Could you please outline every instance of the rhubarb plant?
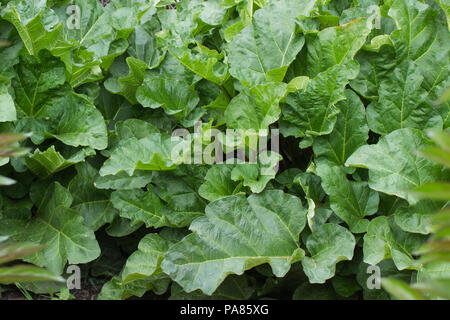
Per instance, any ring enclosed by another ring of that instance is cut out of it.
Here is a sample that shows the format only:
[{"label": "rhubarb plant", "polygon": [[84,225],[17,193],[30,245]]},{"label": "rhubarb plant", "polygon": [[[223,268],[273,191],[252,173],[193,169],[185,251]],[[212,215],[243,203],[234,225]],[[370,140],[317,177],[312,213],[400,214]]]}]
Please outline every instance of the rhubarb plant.
[{"label": "rhubarb plant", "polygon": [[[98,299],[124,299],[146,295],[156,299],[388,299],[396,295],[381,279],[389,279],[410,286],[425,280],[450,277],[448,260],[430,266],[419,256],[435,242],[437,212],[448,208],[445,187],[435,182],[449,182],[448,157],[438,155],[428,132],[449,132],[450,47],[448,2],[441,0],[109,0],[0,0],[0,131],[13,140],[24,156],[14,158],[0,141],[0,175],[17,183],[0,186],[0,236],[7,247],[20,242],[42,250],[14,257],[65,277],[69,266],[81,267],[84,283],[97,283],[101,290]],[[22,284],[28,290],[44,294],[57,287]],[[432,188],[436,196],[425,198],[418,192]],[[437,140],[447,150],[448,139]],[[429,150],[430,157],[422,157],[421,150]],[[24,134],[30,138],[14,140]]]}]

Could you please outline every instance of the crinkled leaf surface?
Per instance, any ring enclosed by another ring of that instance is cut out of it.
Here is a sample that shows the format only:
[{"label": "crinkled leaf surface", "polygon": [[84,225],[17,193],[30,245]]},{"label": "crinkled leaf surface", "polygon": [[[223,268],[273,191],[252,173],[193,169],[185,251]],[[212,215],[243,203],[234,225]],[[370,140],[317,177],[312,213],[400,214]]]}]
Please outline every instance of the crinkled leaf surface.
[{"label": "crinkled leaf surface", "polygon": [[107,223],[111,223],[118,214],[118,211],[113,206],[110,200],[111,194],[106,190],[99,190],[94,185],[95,178],[98,174],[98,172],[93,166],[86,162],[76,166],[77,175],[71,180],[68,186],[68,189],[74,200],[72,204],[72,208],[82,213],[86,225],[88,225],[94,232]]},{"label": "crinkled leaf surface", "polygon": [[80,150],[74,152],[74,150],[67,150],[65,158],[60,152],[56,151],[55,147],[51,146],[50,148],[42,152],[38,149],[35,150],[34,153],[25,159],[25,164],[29,169],[32,172],[36,175],[42,178],[45,178],[53,174],[63,170],[77,163],[84,161],[86,157],[95,154],[94,150],[90,148],[84,148]]},{"label": "crinkled leaf surface", "polygon": [[7,6],[2,11],[2,18],[10,22],[14,25],[18,32],[28,53],[32,55],[37,55],[40,50],[45,49],[55,49],[60,50],[68,45],[63,38],[63,24],[59,22],[57,17],[53,10],[46,8],[46,0],[14,0],[8,2]]},{"label": "crinkled leaf surface", "polygon": [[308,53],[307,54],[307,75],[313,77],[329,68],[339,64],[344,64],[352,60],[357,51],[361,48],[371,30],[371,26],[366,19],[360,18],[345,25],[327,28],[323,30],[313,37],[307,44]]},{"label": "crinkled leaf surface", "polygon": [[412,129],[399,129],[387,135],[382,137],[376,145],[366,145],[361,147],[352,154],[346,161],[346,166],[360,167],[369,169],[369,187],[375,190],[400,197],[405,199],[412,204],[418,201],[417,197],[408,191],[429,181],[440,179],[444,173],[444,169],[441,166],[419,156],[416,151],[427,145],[427,142],[420,131]]},{"label": "crinkled leaf surface", "polygon": [[424,240],[424,236],[405,232],[400,229],[393,221],[393,220],[383,216],[373,219],[369,224],[367,233],[364,237],[364,262],[373,265],[377,264],[384,259],[391,258],[399,270],[408,269],[418,269],[420,264],[412,256],[412,252],[421,245]]},{"label": "crinkled leaf surface", "polygon": [[177,48],[170,51],[182,64],[190,70],[203,78],[208,80],[218,85],[222,85],[229,77],[228,69],[228,65],[220,61],[223,59],[223,55],[219,54],[217,51],[208,49],[208,48],[201,45],[197,45],[196,50],[181,49]]},{"label": "crinkled leaf surface", "polygon": [[16,100],[16,105],[23,114],[31,116],[39,112],[45,101],[52,97],[55,92],[54,90],[59,89],[66,81],[65,69],[63,63],[57,59],[53,58],[46,50],[39,55],[40,61],[35,57],[22,54],[20,57],[20,64],[15,67],[17,74],[11,83],[15,90]]},{"label": "crinkled leaf surface", "polygon": [[[0,215],[0,242],[25,249],[7,253],[7,264],[18,258],[38,265],[0,270],[9,283],[20,280],[58,280],[38,266],[61,275],[67,263],[82,266],[83,282],[108,277],[98,299],[119,299],[159,295],[168,299],[390,299],[386,290],[368,288],[369,265],[379,265],[382,276],[395,278],[382,283],[385,289],[407,298],[448,297],[448,254],[435,251],[446,247],[436,237],[448,237],[448,230],[434,224],[446,216],[435,212],[448,209],[450,170],[449,139],[435,130],[450,128],[449,8],[447,0],[332,0],[151,0],[5,0],[0,3],[0,132]],[[27,291],[51,295],[64,285],[49,281],[22,284]],[[412,290],[395,279],[416,284]],[[27,250],[28,242],[42,251]],[[64,288],[59,299],[67,298],[68,290]]]},{"label": "crinkled leaf surface", "polygon": [[343,227],[336,224],[328,223],[317,227],[314,231],[308,238],[306,242],[306,246],[310,255],[305,256],[302,261],[303,270],[309,279],[310,283],[323,283],[328,279],[334,276],[337,263],[343,260],[352,260],[354,248],[356,243],[353,234]]},{"label": "crinkled leaf surface", "polygon": [[428,234],[431,232],[432,222],[433,217],[442,207],[442,203],[435,202],[427,200],[423,200],[416,203],[415,205],[407,207],[403,206],[398,208],[394,214],[395,222],[401,229],[407,232],[423,234]]},{"label": "crinkled leaf surface", "polygon": [[286,194],[279,190],[265,192],[260,195],[252,195],[247,200],[244,196],[236,195],[216,200],[207,206],[205,216],[197,219],[190,226],[192,233],[170,248],[162,264],[162,269],[177,282],[188,292],[199,289],[208,294],[212,294],[228,274],[241,274],[246,270],[264,263],[269,263],[275,275],[282,276],[289,270],[291,264],[301,259],[304,251],[299,247],[299,234],[305,225],[306,219],[304,210],[299,199],[294,196]]},{"label": "crinkled leaf surface", "polygon": [[317,167],[317,174],[322,178],[322,186],[330,198],[330,207],[339,217],[349,225],[351,231],[355,233],[362,233],[367,231],[367,226],[370,222],[363,217],[375,214],[378,211],[379,197],[376,191],[369,189],[367,182],[362,182],[349,181],[346,177],[344,168],[335,166],[331,167],[324,164]]},{"label": "crinkled leaf surface", "polygon": [[[135,104],[137,103],[136,96],[136,92],[138,88],[142,85],[145,76],[145,72],[148,68],[145,62],[141,60],[131,57],[129,57],[123,62],[116,60],[111,68],[111,72],[113,76],[107,79],[104,83],[105,88],[110,92],[115,94],[119,94],[125,97],[130,103]],[[123,71],[123,66],[124,64],[128,66],[127,71]]]},{"label": "crinkled leaf surface", "polygon": [[264,153],[262,156],[261,153],[257,163],[247,163],[237,164],[231,173],[231,179],[234,181],[243,181],[243,185],[249,187],[255,193],[259,193],[264,190],[264,189],[271,179],[272,180],[275,176],[278,163],[282,158],[278,153],[274,152],[269,153]]},{"label": "crinkled leaf surface", "polygon": [[336,123],[334,128],[330,135],[319,137],[314,141],[313,148],[314,152],[319,161],[324,161],[330,165],[344,165],[348,157],[361,146],[365,144],[368,138],[368,127],[366,123],[365,110],[364,106],[356,94],[350,90],[345,91],[346,100],[337,103],[336,106],[340,111],[337,117]]},{"label": "crinkled leaf surface", "polygon": [[[244,86],[249,86],[261,83],[265,81],[282,81],[288,66],[302,48],[304,44],[304,39],[301,35],[296,33],[294,17],[301,14],[307,16],[315,4],[315,1],[310,1],[298,2],[286,0],[271,3],[254,14],[252,24],[244,28],[239,34],[235,36],[230,44],[230,54],[229,59],[231,75],[240,80]],[[282,15],[283,19],[279,20]]]},{"label": "crinkled leaf surface", "polygon": [[225,112],[226,123],[230,128],[251,130],[252,129],[256,131],[262,129],[267,129],[269,125],[278,120],[281,110],[279,106],[280,99],[285,95],[286,87],[284,84],[269,83],[265,84],[257,85],[248,89],[246,88],[241,91],[239,95],[232,99]]},{"label": "crinkled leaf surface", "polygon": [[25,261],[31,262],[39,266],[44,266],[50,270],[60,274],[68,261],[71,264],[86,263],[95,259],[100,255],[100,249],[93,232],[84,223],[82,215],[77,211],[70,208],[73,199],[69,192],[58,183],[54,183],[53,185],[42,193],[42,196],[35,199],[38,210],[36,217],[26,219],[16,215],[3,216],[0,231],[2,235],[11,235],[10,240],[21,242],[30,242],[38,244],[45,244],[46,248],[26,258]]},{"label": "crinkled leaf surface", "polygon": [[197,212],[179,212],[166,207],[164,203],[153,190],[145,191],[147,192],[138,189],[134,190],[119,190],[112,193],[111,201],[115,208],[119,210],[121,216],[129,219],[134,223],[144,222],[148,228],[152,226],[158,228],[164,226],[186,226],[195,218],[200,214]]},{"label": "crinkled leaf surface", "polygon": [[210,201],[216,200],[220,198],[235,194],[239,189],[239,183],[233,181],[231,177],[234,165],[221,164],[213,166],[209,169],[205,177],[205,181],[199,188],[199,194],[204,198]]},{"label": "crinkled leaf surface", "polygon": [[94,186],[99,189],[111,189],[124,190],[141,188],[145,186],[152,181],[153,173],[146,171],[135,171],[131,177],[125,172],[121,172],[115,175],[97,176],[94,183]]},{"label": "crinkled leaf surface", "polygon": [[145,78],[143,85],[137,90],[136,95],[137,99],[144,107],[153,108],[153,109],[163,107],[166,113],[177,116],[185,119],[189,113],[195,108],[199,101],[198,96],[193,87],[186,82],[175,79],[156,77],[149,73]]},{"label": "crinkled leaf surface", "polygon": [[381,80],[388,78],[391,74],[396,65],[395,54],[395,50],[391,44],[385,44],[376,51],[375,52],[360,50],[354,59],[360,64],[360,71],[356,78],[350,81],[350,86],[360,95],[368,99],[373,100],[378,98],[378,91]]},{"label": "crinkled leaf surface", "polygon": [[294,92],[287,95],[286,100],[287,104],[283,110],[284,119],[291,123],[295,129],[293,136],[302,137],[308,136],[311,139],[306,139],[302,146],[306,147],[312,145],[312,137],[330,134],[334,127],[337,118],[338,110],[335,103],[345,99],[344,90],[351,73],[345,66],[338,65],[319,74],[309,82],[305,89]]},{"label": "crinkled leaf surface", "polygon": [[127,261],[123,271],[122,272],[122,286],[137,280],[146,278],[155,274],[161,273],[160,265],[170,245],[170,242],[162,238],[156,234],[147,234],[139,243],[138,250],[131,255]]},{"label": "crinkled leaf surface", "polygon": [[379,100],[370,104],[367,109],[367,118],[370,129],[375,132],[381,134],[387,134],[397,129],[404,128],[414,128],[418,129],[437,128],[442,128],[442,118],[437,109],[431,104],[426,90],[421,87],[423,78],[411,60],[409,63],[404,63],[395,68],[387,79],[381,81],[379,88]]},{"label": "crinkled leaf surface", "polygon": [[178,158],[172,158],[172,149],[179,144],[186,143],[182,138],[174,139],[168,135],[164,135],[155,133],[140,139],[134,137],[122,141],[118,147],[112,151],[111,157],[106,161],[100,170],[100,175],[105,176],[119,173],[124,171],[131,176],[135,170],[170,170],[176,168]]}]

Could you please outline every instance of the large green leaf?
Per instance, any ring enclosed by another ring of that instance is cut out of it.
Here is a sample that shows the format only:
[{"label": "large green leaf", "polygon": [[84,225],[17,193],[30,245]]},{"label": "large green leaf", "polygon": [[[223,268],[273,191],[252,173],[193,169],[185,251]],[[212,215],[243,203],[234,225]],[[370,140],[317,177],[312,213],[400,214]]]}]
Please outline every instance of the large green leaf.
[{"label": "large green leaf", "polygon": [[[107,79],[104,83],[105,88],[109,91],[114,94],[119,94],[125,97],[130,103],[135,104],[137,103],[136,97],[136,93],[137,89],[141,86],[144,80],[145,72],[148,67],[145,62],[138,59],[132,57],[128,57],[124,63],[119,62],[111,67],[111,72],[113,76]],[[124,71],[123,64],[126,64],[128,67],[128,71]]]},{"label": "large green leaf", "polygon": [[141,139],[151,134],[159,133],[161,131],[150,123],[146,121],[138,119],[128,119],[124,121],[119,121],[115,123],[114,135],[110,137],[108,154],[118,146],[120,142],[132,138]]},{"label": "large green leaf", "polygon": [[[390,36],[397,53],[397,59],[409,59],[414,60],[424,78],[423,86],[427,91],[432,101],[436,101],[449,85],[450,81],[449,57],[450,47],[448,40],[448,28],[441,24],[437,18],[438,12],[426,4],[415,0],[396,0],[392,5],[389,11],[389,15],[394,19],[399,29],[393,32]],[[447,101],[443,110],[445,118],[447,116],[449,105]]]},{"label": "large green leaf", "polygon": [[139,103],[146,107],[154,109],[161,107],[165,110],[166,113],[179,118],[186,118],[193,110],[199,102],[198,96],[194,88],[184,81],[181,81],[177,79],[155,76],[152,74],[146,74],[143,85],[136,91],[136,97]]},{"label": "large green leaf", "polygon": [[18,131],[33,132],[32,140],[37,144],[41,143],[44,139],[53,137],[71,146],[89,146],[95,149],[104,149],[107,145],[106,125],[101,114],[86,96],[77,94],[67,85],[64,65],[59,60],[52,57],[48,51],[43,51],[36,57],[21,54],[20,64],[16,68],[17,74],[12,82],[15,92],[17,109],[21,118],[18,124]]},{"label": "large green leaf", "polygon": [[368,127],[366,123],[365,110],[364,106],[356,94],[350,90],[345,91],[346,100],[339,102],[336,106],[339,110],[335,126],[331,134],[327,136],[319,137],[314,141],[313,148],[314,152],[317,159],[331,165],[344,165],[347,159],[356,149],[365,144],[368,138]]},{"label": "large green leaf", "polygon": [[287,95],[286,100],[287,105],[284,107],[283,112],[284,119],[288,121],[293,128],[291,135],[298,137],[306,137],[300,146],[307,147],[311,145],[313,141],[313,137],[330,134],[334,127],[339,110],[335,106],[336,103],[346,98],[344,94],[344,89],[352,73],[344,65],[338,65],[319,74],[309,82],[305,89],[294,92]]},{"label": "large green leaf", "polygon": [[238,183],[233,181],[231,178],[232,171],[234,166],[225,164],[219,164],[211,167],[208,171],[205,177],[205,181],[199,188],[199,194],[204,198],[210,201],[212,201],[237,193],[242,186]]},{"label": "large green leaf", "polygon": [[111,201],[115,208],[119,210],[120,216],[131,220],[134,224],[144,222],[148,228],[149,227],[153,226],[157,228],[164,226],[171,225],[166,215],[168,210],[165,210],[164,204],[156,194],[151,190],[145,192],[139,189],[133,190],[119,190],[112,193]]},{"label": "large green leaf", "polygon": [[118,214],[118,211],[113,206],[110,200],[110,191],[96,189],[94,185],[94,181],[99,172],[87,162],[86,162],[76,166],[77,175],[71,180],[68,186],[68,189],[74,200],[72,204],[72,208],[80,212],[83,216],[86,225],[95,231],[107,223],[111,223]]},{"label": "large green leaf", "polygon": [[268,129],[269,125],[278,120],[281,110],[279,106],[279,102],[286,92],[286,85],[279,83],[268,83],[254,86],[250,88],[245,88],[235,97],[231,101],[227,107],[225,113],[226,123],[229,128],[252,130],[252,128],[256,132],[261,129]]},{"label": "large green leaf", "polygon": [[423,78],[411,60],[396,67],[388,78],[381,80],[379,87],[379,100],[371,103],[367,109],[367,118],[370,129],[375,132],[381,134],[387,134],[397,129],[404,128],[414,128],[418,129],[437,128],[442,128],[442,118],[437,109],[429,102],[427,91],[421,87]]},{"label": "large green leaf", "polygon": [[394,215],[395,223],[403,230],[407,232],[425,234],[429,234],[432,229],[432,220],[434,215],[442,208],[442,204],[436,202],[430,201],[418,201],[415,205],[407,207],[401,207],[397,209]]},{"label": "large green leaf", "polygon": [[43,266],[59,274],[62,272],[67,262],[73,264],[86,263],[95,259],[100,255],[100,249],[93,232],[84,223],[83,218],[80,213],[70,208],[72,202],[72,198],[69,192],[58,183],[55,183],[45,190],[40,190],[39,195],[33,198],[38,209],[36,215],[32,218],[21,216],[11,213],[3,215],[0,226],[0,233],[3,235],[11,235],[10,241],[29,242],[46,245],[44,249],[24,259],[26,261],[31,262],[39,266]]},{"label": "large green leaf", "polygon": [[68,150],[62,154],[55,149],[55,146],[50,146],[47,150],[42,152],[38,148],[29,157],[25,158],[25,164],[29,169],[33,173],[41,178],[45,178],[53,174],[63,170],[77,163],[84,161],[86,157],[95,154],[94,150],[90,148],[84,148],[80,150]]},{"label": "large green leaf", "polygon": [[231,179],[234,181],[243,181],[243,185],[250,187],[251,191],[255,193],[259,193],[264,190],[269,181],[273,179],[277,172],[278,166],[278,162],[283,159],[278,153],[274,152],[264,152],[257,155],[259,156],[256,163],[238,163],[232,171],[231,174]]},{"label": "large green leaf", "polygon": [[229,274],[241,274],[246,270],[264,263],[269,263],[275,275],[279,277],[284,276],[289,269],[291,264],[301,259],[304,253],[299,246],[299,234],[304,227],[306,221],[305,212],[299,199],[291,195],[285,194],[281,190],[265,191],[259,195],[252,195],[247,199],[241,195],[232,196],[216,200],[207,206],[205,216],[197,219],[192,223],[190,229],[194,232],[170,247],[162,264],[162,270],[183,287],[187,293],[200,288],[205,294],[212,294]]},{"label": "large green leaf", "polygon": [[371,25],[367,19],[361,18],[341,26],[327,28],[323,30],[316,35],[307,38],[307,76],[314,77],[321,72],[339,64],[345,64],[352,60],[354,56],[363,45],[371,30]]},{"label": "large green leaf", "polygon": [[178,226],[184,226],[189,224],[195,218],[204,214],[204,210],[206,203],[201,197],[198,192],[198,187],[204,180],[206,173],[203,167],[190,166],[188,167],[182,166],[172,171],[162,171],[155,174],[153,181],[155,185],[154,192],[164,201],[166,209],[171,212],[171,216],[172,222]]},{"label": "large green leaf", "polygon": [[439,179],[443,177],[444,170],[441,166],[419,156],[416,151],[421,149],[428,144],[420,131],[412,129],[405,128],[396,130],[389,134],[380,138],[379,142],[375,145],[366,145],[361,147],[352,154],[346,161],[346,166],[360,167],[369,169],[369,186],[374,190],[397,196],[405,199],[412,204],[418,201],[418,196],[408,191],[422,184]]},{"label": "large green leaf", "polygon": [[63,40],[63,24],[59,22],[57,15],[50,9],[46,8],[47,0],[13,0],[8,2],[7,6],[2,11],[2,18],[8,21],[14,25],[18,32],[28,53],[32,55],[36,55],[43,49],[63,51],[71,46]]},{"label": "large green leaf", "polygon": [[390,38],[393,43],[400,58],[407,58],[415,60],[426,53],[429,50],[436,38],[436,32],[437,24],[434,22],[438,13],[425,4],[416,0],[395,0],[389,10],[389,14],[396,22],[398,29],[391,34]]},{"label": "large green leaf", "polygon": [[[103,77],[99,66],[101,61],[93,61],[92,53],[81,50],[75,53],[72,51],[84,44],[81,35],[78,39],[72,37],[68,37],[66,33],[74,33],[81,34],[80,29],[72,28],[67,25],[68,21],[68,17],[66,13],[67,6],[64,5],[53,10],[46,6],[46,0],[34,0],[30,1],[20,0],[9,1],[7,6],[2,13],[2,17],[12,23],[17,30],[27,51],[31,55],[38,56],[40,51],[44,49],[51,51],[53,55],[61,58],[65,65],[69,75],[68,80],[72,85],[77,86],[87,82],[97,81]],[[103,47],[103,51],[107,52],[114,57],[126,50],[125,46],[126,42],[123,38],[122,45],[117,45],[108,52],[108,48],[105,44],[103,40],[99,46],[97,42],[97,49]],[[95,14],[93,10],[86,9],[86,2],[90,2],[92,8],[92,1],[80,0],[76,1],[79,8],[83,7],[84,17],[88,15]],[[91,21],[91,19],[82,19],[80,26],[85,23]],[[99,37],[94,37],[96,42],[99,41]],[[113,29],[105,27],[109,30]]]},{"label": "large green leaf", "polygon": [[55,95],[46,102],[33,117],[26,117],[21,120],[17,127],[18,131],[25,132],[33,132],[31,139],[34,143],[39,144],[45,139],[51,138],[55,138],[70,146],[76,147],[81,146],[85,146],[100,150],[107,148],[107,135],[105,122],[100,112],[86,96],[77,94],[65,88],[59,94]]},{"label": "large green leaf", "polygon": [[[112,6],[103,7],[99,2],[84,0],[76,0],[72,3],[79,8],[81,18],[79,28],[65,28],[65,38],[69,41],[76,41],[78,46],[83,47],[94,54],[95,58],[102,58],[108,55],[112,50],[114,40],[121,38],[126,38],[132,32],[134,27],[137,23],[137,19],[133,14],[132,9],[126,7],[117,9]],[[126,47],[118,55],[125,51]]]},{"label": "large green leaf", "polygon": [[172,158],[172,149],[179,144],[188,143],[180,138],[173,138],[168,135],[162,135],[158,133],[154,133],[140,139],[135,138],[135,137],[121,141],[118,147],[112,151],[111,157],[105,162],[100,170],[100,175],[104,176],[116,174],[125,171],[131,176],[135,170],[172,170],[177,166],[177,162],[180,158],[177,153],[178,158]]},{"label": "large green leaf", "polygon": [[289,0],[273,1],[262,9],[256,11],[253,17],[252,24],[247,26],[237,35],[233,39],[229,47],[229,54],[230,74],[234,77],[241,81],[244,86],[250,86],[263,83],[267,81],[282,81],[289,65],[302,48],[304,44],[304,39],[300,34],[296,33],[294,18],[299,15],[308,16],[316,1],[315,0],[300,2]]},{"label": "large green leaf", "polygon": [[143,279],[162,272],[160,266],[160,265],[171,243],[161,237],[157,234],[147,234],[139,243],[138,250],[131,255],[128,259],[122,272],[122,286],[140,279]]},{"label": "large green leaf", "polygon": [[378,99],[378,91],[381,81],[389,77],[396,66],[395,51],[391,44],[382,45],[376,52],[361,50],[357,53],[355,60],[360,64],[360,71],[357,77],[350,81],[351,88],[366,99],[374,100]]},{"label": "large green leaf", "polygon": [[20,64],[15,68],[17,73],[12,82],[15,91],[16,103],[19,112],[25,115],[32,116],[38,113],[48,99],[52,97],[56,90],[60,90],[61,86],[66,82],[66,78],[64,65],[60,60],[53,58],[47,50],[39,54],[39,59],[35,57],[22,54],[20,57]]},{"label": "large green leaf", "polygon": [[436,0],[436,3],[441,7],[445,14],[447,19],[447,22],[449,30],[450,32],[450,5],[448,1],[449,0]]},{"label": "large green leaf", "polygon": [[113,175],[101,176],[97,176],[94,183],[94,186],[99,189],[114,189],[118,190],[125,189],[123,190],[135,189],[144,187],[152,181],[153,172],[149,171],[135,171],[131,177],[125,172],[121,172],[117,174]]},{"label": "large green leaf", "polygon": [[307,238],[306,245],[310,256],[305,256],[302,261],[303,270],[308,277],[310,283],[323,283],[328,279],[334,276],[337,263],[343,260],[351,260],[356,242],[354,236],[345,228],[336,224],[328,223],[317,227],[311,235]]},{"label": "large green leaf", "polygon": [[228,66],[222,62],[223,56],[214,50],[211,50],[200,44],[193,51],[186,48],[174,48],[170,51],[182,64],[193,72],[205,79],[206,79],[218,85],[222,85],[229,77]]},{"label": "large green leaf", "polygon": [[126,285],[122,285],[120,276],[113,277],[112,279],[104,284],[101,291],[98,296],[98,300],[124,300],[133,296],[142,297],[147,291],[151,290],[158,294],[164,294],[167,290],[170,284],[170,278],[165,275],[161,274],[160,275],[149,277],[145,279],[134,281]]},{"label": "large green leaf", "polygon": [[331,167],[325,164],[320,164],[317,168],[317,174],[322,178],[322,186],[330,198],[330,206],[334,213],[349,225],[351,231],[355,233],[362,233],[367,231],[367,226],[370,222],[363,217],[375,214],[378,210],[379,198],[378,193],[368,188],[367,182],[359,182],[349,181],[346,177],[344,169],[336,166]]},{"label": "large green leaf", "polygon": [[374,265],[385,259],[392,258],[398,270],[409,269],[418,269],[421,264],[412,257],[412,252],[420,246],[425,239],[422,235],[403,232],[393,221],[394,220],[383,216],[372,219],[368,227],[368,231],[364,237],[364,262]]},{"label": "large green leaf", "polygon": [[79,22],[79,26],[71,26],[71,16],[67,16],[68,11],[66,6],[60,7],[58,11],[59,19],[69,25],[64,30],[64,36],[67,41],[76,45],[77,49],[73,60],[79,60],[74,63],[67,57],[62,58],[72,76],[70,82],[73,86],[77,86],[83,83],[95,81],[103,78],[101,73],[100,66],[108,70],[114,59],[124,53],[128,47],[128,43],[126,39],[134,29],[138,22],[132,8],[127,7],[117,8],[113,6],[102,7],[99,2],[87,0],[77,0],[73,2],[77,9],[73,14],[78,14],[81,18]]},{"label": "large green leaf", "polygon": [[131,220],[134,224],[144,222],[147,227],[155,227],[157,228],[165,226],[175,226],[182,227],[188,225],[194,219],[199,216],[200,212],[192,212],[176,211],[165,205],[164,201],[154,192],[152,188],[149,188],[149,190],[144,192],[144,191],[138,189],[132,190],[119,190],[112,193],[111,201],[115,208],[119,209],[120,216]]},{"label": "large green leaf", "polygon": [[157,43],[157,39],[155,33],[160,30],[160,24],[156,19],[152,19],[143,24],[137,25],[132,33],[129,38],[130,46],[127,51],[131,57],[138,59],[145,62],[150,70],[158,66],[165,57],[165,51],[160,48]]}]

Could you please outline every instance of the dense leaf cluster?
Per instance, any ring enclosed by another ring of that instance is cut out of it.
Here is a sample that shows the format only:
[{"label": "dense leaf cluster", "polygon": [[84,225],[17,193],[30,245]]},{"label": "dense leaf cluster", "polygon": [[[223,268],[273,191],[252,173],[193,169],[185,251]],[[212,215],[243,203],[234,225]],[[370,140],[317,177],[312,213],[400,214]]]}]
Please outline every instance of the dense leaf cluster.
[{"label": "dense leaf cluster", "polygon": [[[33,134],[21,145],[32,150],[25,157],[1,160],[0,174],[18,181],[13,185],[0,187],[0,235],[8,242],[29,242],[46,246],[24,260],[63,276],[67,264],[82,265],[87,277],[108,279],[99,297],[103,299],[123,299],[151,292],[173,299],[220,298],[244,299],[265,297],[295,299],[389,299],[387,292],[367,285],[369,265],[378,265],[382,277],[395,277],[410,283],[422,278],[450,276],[449,262],[422,265],[412,253],[429,239],[432,214],[448,204],[439,200],[423,200],[411,190],[429,182],[450,180],[450,170],[421,156],[416,152],[432,144],[425,135],[429,129],[449,130],[449,104],[439,99],[449,85],[449,5],[447,0],[186,0],[114,0],[104,6],[98,0],[0,0],[0,131]],[[211,129],[280,130],[280,149],[267,154],[271,160],[268,169],[262,163],[216,164],[182,164],[171,156],[174,148],[193,144]],[[202,122],[199,133],[188,139],[170,137],[175,129],[185,129],[194,134],[198,120]],[[29,287],[36,292],[45,292],[53,284]],[[275,167],[281,169],[275,174],[261,174]]]}]

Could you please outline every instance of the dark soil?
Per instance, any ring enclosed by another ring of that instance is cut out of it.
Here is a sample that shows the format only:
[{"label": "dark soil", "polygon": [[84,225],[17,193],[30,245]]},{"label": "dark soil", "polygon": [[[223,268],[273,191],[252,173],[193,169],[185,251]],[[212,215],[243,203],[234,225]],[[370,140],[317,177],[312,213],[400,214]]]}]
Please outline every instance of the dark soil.
[{"label": "dark soil", "polygon": [[[71,290],[71,294],[74,295],[74,300],[97,300],[97,297],[101,289],[101,286],[94,286],[87,281],[82,283],[82,289],[78,290]],[[17,287],[13,286],[8,287],[9,290],[1,294],[0,300],[28,300],[20,291]],[[31,292],[28,292],[31,296],[33,300],[52,300],[51,296],[47,294],[35,294]],[[54,299],[58,299],[58,297],[54,295]]]}]

